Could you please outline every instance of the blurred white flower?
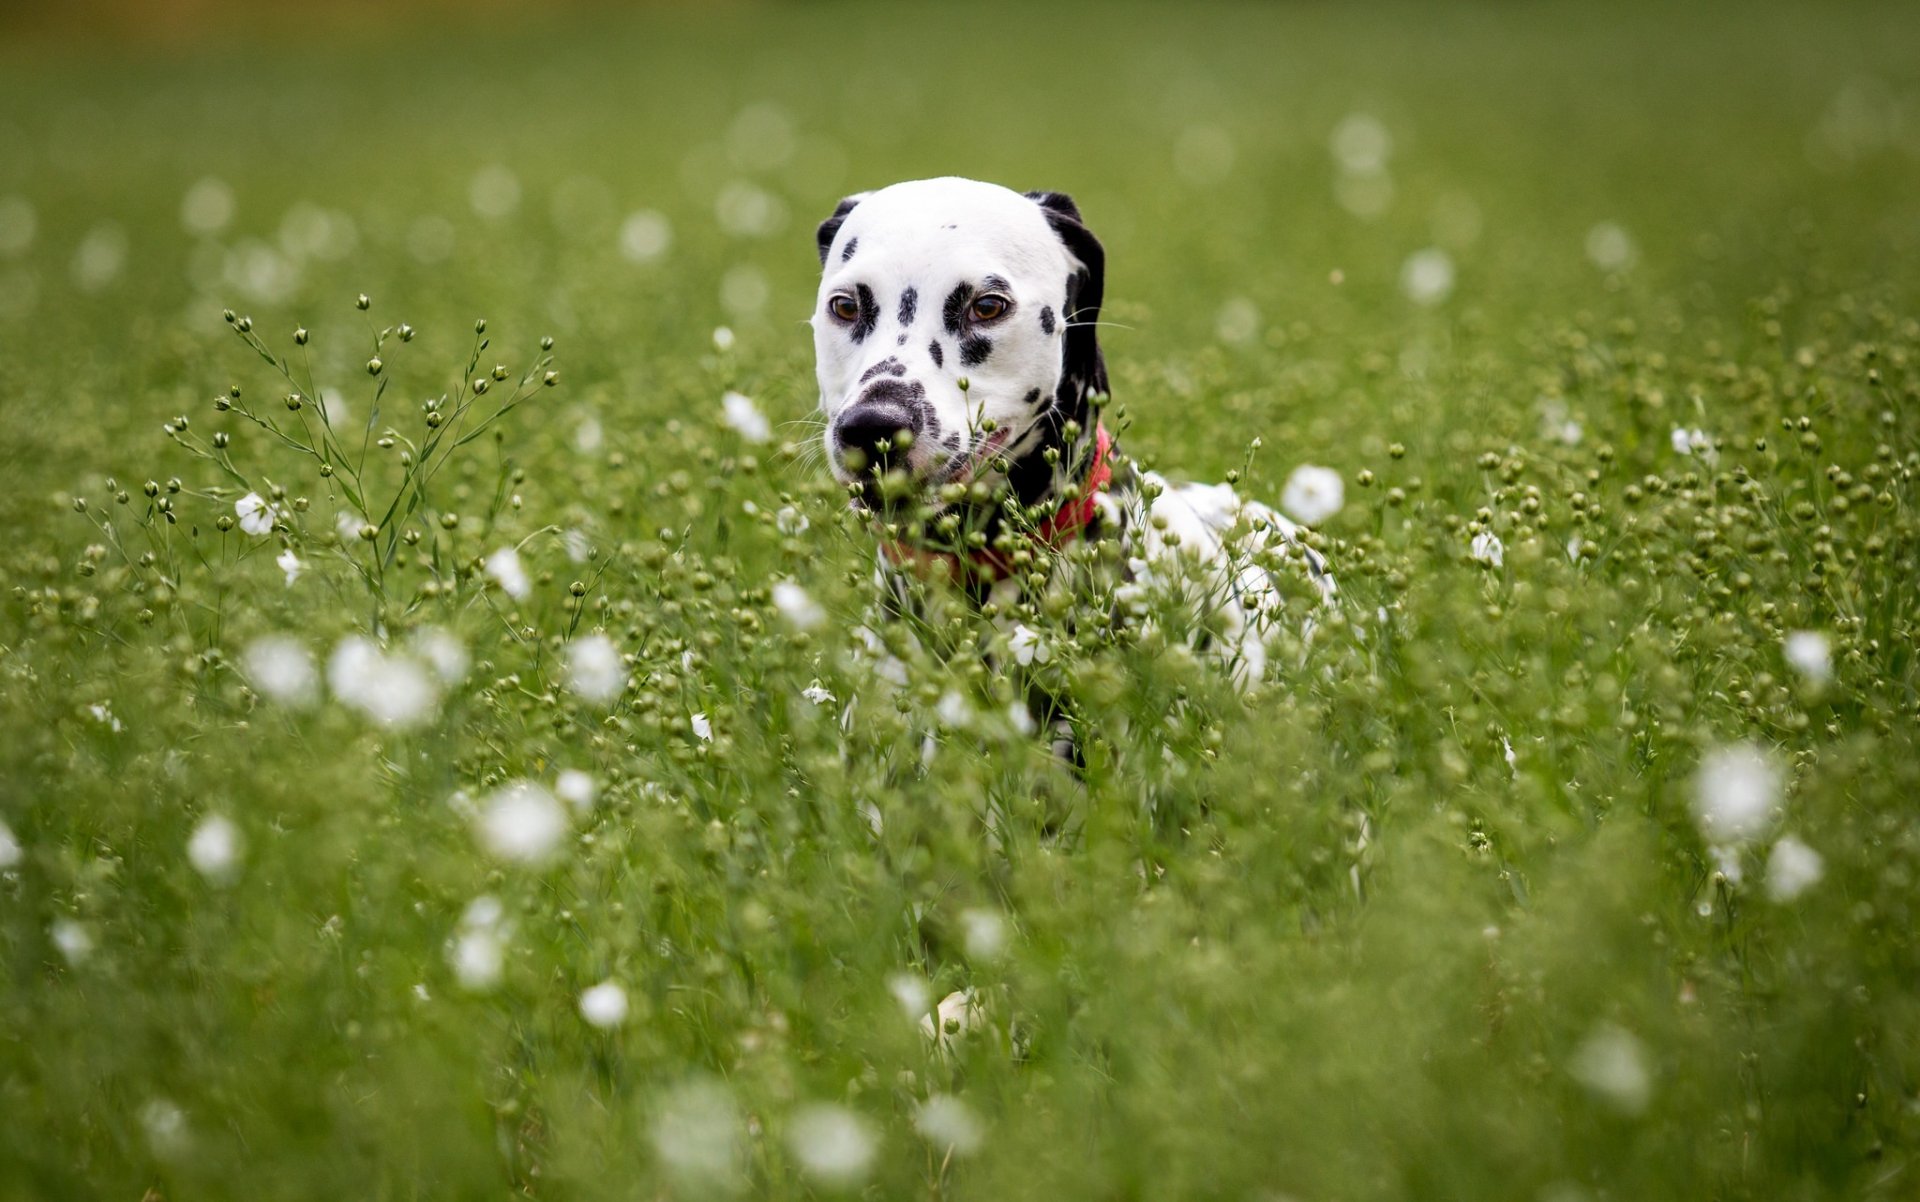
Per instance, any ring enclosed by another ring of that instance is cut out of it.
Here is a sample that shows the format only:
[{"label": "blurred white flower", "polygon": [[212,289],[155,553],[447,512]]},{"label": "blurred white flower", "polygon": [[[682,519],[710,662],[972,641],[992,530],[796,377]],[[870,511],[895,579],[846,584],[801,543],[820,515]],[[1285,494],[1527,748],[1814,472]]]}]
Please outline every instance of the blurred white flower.
[{"label": "blurred white flower", "polygon": [[287,548],[277,557],[275,562],[284,572],[286,585],[291,587],[304,569],[304,564],[291,548]]},{"label": "blurred white flower", "polygon": [[458,981],[463,988],[475,992],[487,990],[497,983],[502,973],[504,958],[504,937],[500,931],[491,926],[475,926],[458,932],[449,950],[449,960]]},{"label": "blurred white flower", "polygon": [[477,818],[476,834],[487,851],[499,859],[525,864],[537,864],[551,857],[567,834],[569,823],[567,811],[553,795],[537,783],[517,779],[501,786],[482,801]]},{"label": "blurred white flower", "polygon": [[867,1120],[845,1108],[834,1104],[811,1104],[796,1111],[788,1125],[787,1142],[804,1173],[826,1186],[841,1188],[853,1186],[865,1177],[878,1146],[877,1138]]},{"label": "blurred white flower", "polygon": [[521,184],[513,171],[502,164],[491,164],[481,169],[472,179],[469,190],[470,204],[477,215],[490,219],[500,219],[510,215],[518,208],[521,198]]},{"label": "blurred white flower", "polygon": [[818,628],[826,621],[826,614],[821,607],[801,585],[788,580],[782,580],[772,587],[772,600],[777,610],[791,627],[799,631],[810,631]]},{"label": "blurred white flower", "polygon": [[216,884],[228,882],[236,875],[244,848],[244,838],[238,826],[224,815],[212,814],[204,818],[194,829],[187,843],[187,855],[190,863],[200,874]]},{"label": "blurred white flower", "polygon": [[1818,852],[1794,836],[1782,836],[1774,846],[1768,860],[1766,884],[1769,897],[1777,903],[1792,902],[1819,882],[1824,874],[1824,861]]},{"label": "blurred white flower", "polygon": [[963,929],[963,941],[968,957],[979,960],[992,960],[1002,956],[1009,938],[1007,923],[998,911],[982,908],[970,908],[961,913],[960,918]]},{"label": "blurred white flower", "polygon": [[484,570],[486,575],[497,583],[508,594],[516,600],[525,600],[531,595],[532,586],[517,550],[512,547],[503,547],[487,557]]},{"label": "blurred white flower", "polygon": [[1340,169],[1353,174],[1373,174],[1385,169],[1393,145],[1391,135],[1382,122],[1364,111],[1347,114],[1336,126],[1329,137],[1329,147]]},{"label": "blurred white flower", "polygon": [[973,707],[966,697],[957,690],[950,690],[942,694],[936,706],[936,715],[943,726],[954,729],[964,728],[970,723],[973,715]]},{"label": "blurred white flower", "polygon": [[916,1109],[914,1121],[916,1130],[937,1149],[964,1157],[977,1151],[984,1142],[983,1125],[972,1109],[959,1099],[948,1095],[935,1094],[931,1096]]},{"label": "blurred white flower", "polygon": [[1008,720],[1018,734],[1023,737],[1031,736],[1038,728],[1024,701],[1016,700],[1011,702],[1006,712]]},{"label": "blurred white flower", "polygon": [[909,1020],[920,1020],[927,1016],[931,1003],[930,989],[925,978],[915,972],[898,972],[888,978],[887,988]]},{"label": "blurred white flower", "polygon": [[1781,788],[1781,773],[1771,754],[1752,743],[1738,743],[1713,749],[1704,756],[1695,776],[1693,811],[1704,838],[1712,845],[1739,845],[1764,834],[1771,824]]},{"label": "blurred white flower", "polygon": [[601,422],[594,416],[588,415],[581,418],[575,428],[573,442],[575,449],[583,454],[592,454],[602,447],[604,440],[604,429]]},{"label": "blurred white flower", "polygon": [[189,1141],[185,1112],[169,1099],[156,1097],[143,1104],[138,1113],[139,1123],[153,1152],[160,1157],[170,1159],[185,1151]]},{"label": "blurred white flower", "polygon": [[805,532],[811,524],[805,513],[793,506],[783,506],[775,515],[776,528],[784,535],[795,536]]},{"label": "blurred white flower", "polygon": [[338,700],[361,711],[381,725],[396,728],[408,728],[430,719],[438,701],[438,685],[423,667],[409,656],[390,653],[363,636],[354,635],[341,639],[329,659],[327,673],[328,685]]},{"label": "blurred white flower", "polygon": [[835,696],[816,679],[806,689],[802,690],[802,697],[814,705],[821,706],[833,704],[836,700]]},{"label": "blurred white flower", "polygon": [[1810,683],[1823,684],[1832,677],[1832,662],[1830,644],[1826,635],[1817,631],[1799,630],[1789,634],[1784,641],[1783,650],[1786,661]]},{"label": "blurred white flower", "polygon": [[593,776],[583,770],[568,769],[560,772],[556,778],[555,795],[582,813],[592,808],[597,796],[599,787]]},{"label": "blurred white flower", "polygon": [[609,980],[584,990],[580,996],[579,1007],[583,1018],[595,1028],[608,1029],[616,1027],[625,1021],[629,1010],[629,1001],[625,990],[619,983]]},{"label": "blurred white flower", "polygon": [[277,508],[266,502],[258,493],[250,492],[235,502],[235,510],[239,527],[248,535],[263,536],[270,533],[279,515]]},{"label": "blurred white flower", "polygon": [[1679,454],[1697,456],[1710,465],[1717,462],[1718,454],[1711,436],[1697,428],[1690,430],[1676,426],[1671,430],[1670,439],[1674,451]]},{"label": "blurred white flower", "polygon": [[1576,1051],[1569,1067],[1575,1079],[1606,1102],[1625,1113],[1637,1114],[1643,1111],[1651,1098],[1652,1080],[1645,1052],[1639,1040],[1631,1033],[1609,1022],[1596,1027]]},{"label": "blurred white flower", "polygon": [[730,327],[720,326],[713,331],[712,340],[716,349],[724,353],[732,349],[736,341],[736,336]]},{"label": "blurred white flower", "polygon": [[1630,268],[1637,259],[1637,249],[1631,237],[1623,227],[1611,221],[1604,221],[1593,226],[1586,235],[1585,248],[1588,257],[1594,265],[1605,271],[1620,271]]},{"label": "blurred white flower", "polygon": [[788,216],[786,205],[778,196],[748,181],[736,180],[725,185],[716,198],[715,212],[718,223],[724,231],[735,236],[758,237],[776,233],[785,226]]},{"label": "blurred white flower", "polygon": [[1259,309],[1245,297],[1235,297],[1224,302],[1216,317],[1215,331],[1218,338],[1225,343],[1237,344],[1249,342],[1260,332]]},{"label": "blurred white flower", "polygon": [[250,642],[243,655],[244,669],[257,692],[280,704],[297,707],[309,704],[316,698],[318,689],[318,673],[312,657],[305,645],[287,635],[267,635]]},{"label": "blurred white flower", "polygon": [[770,295],[771,287],[764,273],[750,264],[742,264],[729,269],[722,277],[720,289],[721,305],[735,318],[750,318],[764,310]]},{"label": "blurred white flower", "polygon": [[1281,506],[1293,518],[1307,525],[1316,525],[1338,513],[1344,503],[1344,485],[1341,475],[1333,469],[1309,464],[1298,466],[1290,475],[1281,495]]},{"label": "blurred white flower", "polygon": [[573,640],[568,646],[567,679],[570,688],[585,699],[603,704],[613,701],[628,684],[628,672],[622,656],[611,639],[603,633],[596,632]]},{"label": "blurred white flower", "polygon": [[653,210],[638,210],[627,216],[620,227],[619,242],[621,254],[633,263],[650,263],[663,257],[670,248],[672,239],[671,224],[665,216]]},{"label": "blurred white flower", "polygon": [[70,965],[78,965],[90,957],[94,949],[94,940],[89,930],[78,921],[68,918],[61,918],[52,923],[49,931],[50,937],[56,948]]},{"label": "blurred white flower", "polygon": [[713,733],[710,721],[704,712],[698,712],[690,716],[690,725],[693,733],[703,741],[712,741]]},{"label": "blurred white flower", "polygon": [[1047,664],[1051,655],[1050,649],[1038,632],[1023,624],[1017,624],[1007,639],[1016,662],[1024,666],[1036,663]]},{"label": "blurred white flower", "polygon": [[1410,255],[1403,265],[1401,276],[1401,287],[1406,296],[1417,304],[1424,306],[1436,305],[1447,299],[1454,289],[1455,269],[1451,255],[1439,248],[1427,248]]},{"label": "blurred white flower", "polygon": [[76,250],[71,267],[74,282],[82,291],[95,292],[107,286],[119,277],[125,266],[129,243],[125,230],[117,223],[107,222],[96,226],[87,233]]},{"label": "blurred white flower", "polygon": [[763,443],[771,440],[772,430],[768,420],[752,399],[736,391],[727,391],[722,398],[724,422],[748,442]]},{"label": "blurred white flower", "polygon": [[200,179],[189,188],[182,200],[180,218],[183,229],[190,234],[205,236],[219,233],[230,223],[235,211],[235,199],[231,188],[223,181],[215,177],[208,176]]},{"label": "blurred white flower", "polygon": [[725,1087],[717,1082],[701,1079],[682,1084],[663,1097],[649,1131],[654,1148],[671,1175],[690,1185],[713,1187],[730,1192],[739,1185],[738,1176],[745,1149],[744,1125],[734,1101]]},{"label": "blurred white flower", "polygon": [[0,870],[10,869],[18,865],[23,857],[23,850],[14,833],[4,820],[0,820]]},{"label": "blurred white flower", "polygon": [[410,642],[413,652],[429,665],[442,683],[449,686],[455,685],[465,680],[469,667],[469,655],[465,646],[457,636],[439,627],[424,627],[417,631]]},{"label": "blurred white flower", "polygon": [[1501,567],[1504,562],[1504,546],[1500,539],[1490,531],[1482,531],[1473,537],[1470,547],[1470,555],[1473,560],[1492,567]]}]

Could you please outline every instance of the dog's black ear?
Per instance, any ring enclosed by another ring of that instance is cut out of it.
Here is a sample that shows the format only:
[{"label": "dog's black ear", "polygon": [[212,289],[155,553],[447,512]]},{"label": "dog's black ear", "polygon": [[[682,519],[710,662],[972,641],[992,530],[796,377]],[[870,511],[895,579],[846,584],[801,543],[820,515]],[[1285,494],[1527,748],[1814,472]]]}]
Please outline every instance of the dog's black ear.
[{"label": "dog's black ear", "polygon": [[817,227],[817,240],[820,259],[824,266],[837,233],[855,207],[870,194],[866,192],[861,192],[849,196],[841,200],[831,215]]},{"label": "dog's black ear", "polygon": [[1051,228],[1078,263],[1078,270],[1068,279],[1065,310],[1061,315],[1066,324],[1063,392],[1068,383],[1075,384],[1081,402],[1088,391],[1106,393],[1108,385],[1104,364],[1098,344],[1096,325],[1103,298],[1105,257],[1102,245],[1086,226],[1072,197],[1060,192],[1036,191],[1025,194],[1040,206]]}]

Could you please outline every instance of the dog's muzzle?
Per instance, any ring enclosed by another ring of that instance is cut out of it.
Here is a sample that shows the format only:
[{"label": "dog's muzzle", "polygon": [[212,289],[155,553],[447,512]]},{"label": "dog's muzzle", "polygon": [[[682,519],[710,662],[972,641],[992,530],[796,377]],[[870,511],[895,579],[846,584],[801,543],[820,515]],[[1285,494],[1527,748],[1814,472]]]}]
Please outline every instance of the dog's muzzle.
[{"label": "dog's muzzle", "polygon": [[832,424],[833,439],[838,459],[851,471],[885,470],[894,466],[905,466],[911,442],[923,432],[924,386],[895,379],[874,382]]}]

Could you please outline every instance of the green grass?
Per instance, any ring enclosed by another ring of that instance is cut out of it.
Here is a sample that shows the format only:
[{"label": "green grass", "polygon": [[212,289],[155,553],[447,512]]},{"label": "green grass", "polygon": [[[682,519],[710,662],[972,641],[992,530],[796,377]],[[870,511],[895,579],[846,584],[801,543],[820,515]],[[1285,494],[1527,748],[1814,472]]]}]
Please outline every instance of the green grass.
[{"label": "green grass", "polygon": [[[457,35],[407,24],[287,41],[222,32],[167,49],[17,42],[0,50],[0,521],[0,815],[20,852],[0,873],[0,1197],[652,1197],[832,1193],[815,1166],[849,1115],[873,1149],[848,1186],[876,1197],[1899,1198],[1920,1173],[1920,836],[1915,584],[1920,568],[1920,28],[1901,5],[1563,7],[785,8],[485,19]],[[901,644],[908,684],[881,684],[851,631],[870,616],[872,542],[810,462],[812,226],[844,192],[939,172],[1072,192],[1109,251],[1105,344],[1125,449],[1170,475],[1217,480],[1252,456],[1241,490],[1271,500],[1300,463],[1337,468],[1348,500],[1320,530],[1343,603],[1250,699],[1158,633],[1029,614],[1087,725],[1088,771],[1077,781],[1007,714],[1019,681],[984,667],[990,624],[948,607],[949,660]],[[421,726],[387,731],[324,688],[309,709],[267,701],[247,648],[281,633],[324,662],[344,636],[382,631],[396,650],[428,627],[452,632],[472,661]],[[478,317],[510,377],[444,430],[469,430],[529,371],[528,395],[365,542],[335,527],[349,490],[382,512],[430,429],[422,397],[460,404]],[[592,773],[600,796],[545,864],[490,856],[468,811],[516,778],[551,786],[563,768]],[[1765,831],[1717,861],[1693,813],[1702,762],[1740,743],[1763,748],[1783,785]],[[1391,133],[1391,202],[1367,218],[1338,202],[1331,132],[1358,111]],[[568,688],[568,656],[594,630],[630,657],[631,686],[607,704]],[[975,992],[972,1028],[934,1045],[896,994]],[[240,412],[317,440],[319,389],[347,406],[332,474]],[[914,1122],[930,1095],[960,1099],[981,1137],[949,1158]],[[1825,873],[1791,901],[1769,889],[1769,857],[1788,834],[1818,852]],[[1437,246],[1455,267],[1452,294],[1424,307],[1402,290],[1408,257]],[[231,190],[232,220],[208,235],[183,231],[182,197],[207,176]],[[764,235],[722,229],[715,199],[743,181],[774,199]],[[217,814],[245,845],[227,874],[196,871],[188,843]],[[621,224],[638,209],[665,216],[672,245],[650,264],[620,254]],[[274,534],[219,529],[241,492],[285,489]],[[719,420],[724,391],[753,396],[777,437],[752,446]],[[769,596],[790,578],[827,611],[820,629],[792,634]],[[462,936],[503,949],[491,987],[464,988],[453,960]],[[581,991],[611,978],[630,1002],[613,1029],[583,1020]],[[1827,638],[1832,679],[1810,679],[1783,654],[1795,630]],[[519,544],[530,596],[485,586],[484,557]],[[493,165],[512,173],[518,205],[480,216],[473,181]],[[221,321],[230,306],[293,372],[306,403]],[[1586,251],[1603,222],[1628,233],[1633,261],[1605,270]],[[404,441],[360,453],[359,432],[384,381],[379,423]],[[1704,431],[1714,457],[1677,454],[1674,427]],[[971,700],[966,729],[941,725],[949,692]],[[469,905],[485,895],[503,914],[476,936]],[[1498,568],[1468,555],[1487,530],[1505,549]]]}]

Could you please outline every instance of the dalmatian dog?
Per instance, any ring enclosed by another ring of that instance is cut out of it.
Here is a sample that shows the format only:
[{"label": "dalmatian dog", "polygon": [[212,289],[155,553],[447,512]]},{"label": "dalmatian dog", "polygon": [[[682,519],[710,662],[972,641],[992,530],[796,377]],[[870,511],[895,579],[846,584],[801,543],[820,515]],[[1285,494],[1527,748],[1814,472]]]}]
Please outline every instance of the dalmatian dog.
[{"label": "dalmatian dog", "polygon": [[958,177],[907,182],[847,197],[817,229],[822,276],[811,318],[827,462],[882,531],[880,575],[886,594],[906,603],[916,582],[945,575],[993,614],[1052,584],[1076,543],[1088,548],[1079,561],[1107,565],[1104,599],[1123,617],[1147,615],[1155,591],[1173,593],[1236,681],[1251,685],[1266,671],[1268,641],[1283,620],[1280,578],[1290,572],[1328,604],[1335,587],[1320,556],[1272,508],[1239,498],[1229,485],[1172,484],[1123,456],[1099,418],[1109,385],[1096,331],[1104,287],[1105,253],[1068,195],[1019,191]]}]

